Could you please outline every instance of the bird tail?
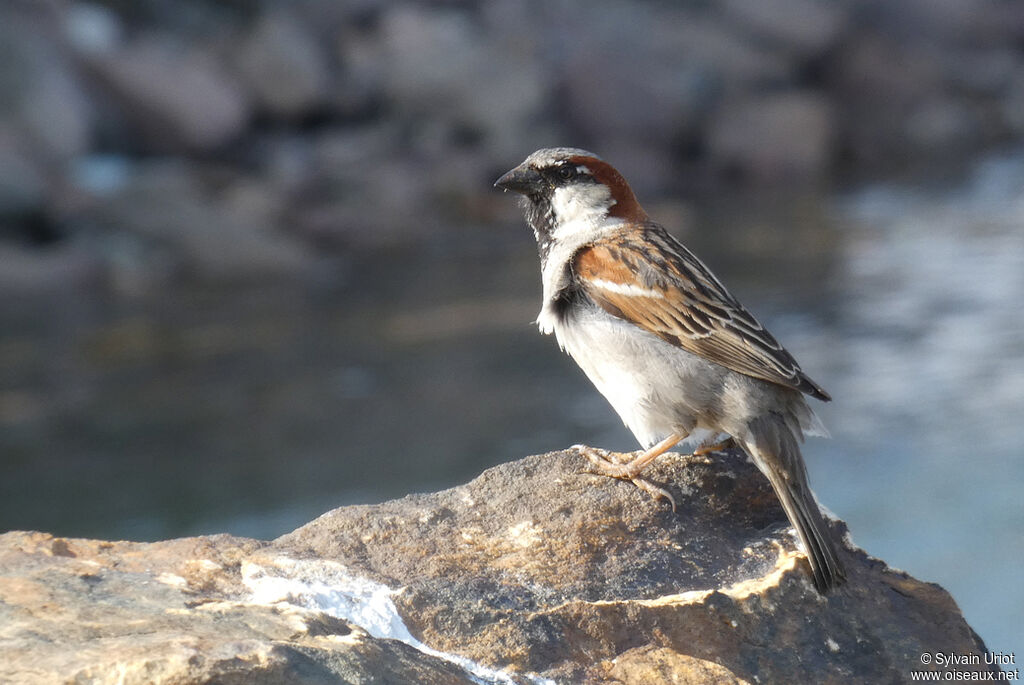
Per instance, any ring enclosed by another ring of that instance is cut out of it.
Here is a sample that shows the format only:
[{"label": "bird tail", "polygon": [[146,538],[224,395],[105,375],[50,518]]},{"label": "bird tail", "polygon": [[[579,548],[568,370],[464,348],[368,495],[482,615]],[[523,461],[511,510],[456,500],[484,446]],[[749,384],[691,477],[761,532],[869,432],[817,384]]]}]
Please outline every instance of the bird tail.
[{"label": "bird tail", "polygon": [[772,416],[753,421],[748,439],[743,441],[744,448],[771,484],[790,522],[794,526],[808,557],[815,587],[823,595],[846,580],[845,567],[838,558],[830,532],[810,489],[805,465],[796,438],[783,421]]}]

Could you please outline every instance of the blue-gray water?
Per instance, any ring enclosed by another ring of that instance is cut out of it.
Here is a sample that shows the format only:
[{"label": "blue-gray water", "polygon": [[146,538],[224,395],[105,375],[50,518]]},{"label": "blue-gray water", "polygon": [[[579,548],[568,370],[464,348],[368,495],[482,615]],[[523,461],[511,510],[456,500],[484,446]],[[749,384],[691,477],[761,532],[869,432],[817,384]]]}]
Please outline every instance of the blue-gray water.
[{"label": "blue-gray water", "polygon": [[[511,214],[507,225],[468,227],[456,242],[349,263],[344,287],[319,289],[278,284],[182,292],[133,303],[63,296],[43,301],[3,301],[0,312],[0,529],[41,529],[64,535],[143,539],[224,531],[265,538],[283,534],[333,506],[378,500],[457,484],[493,464],[581,442],[632,450],[633,439],[575,366],[530,324],[540,301],[536,256],[528,231]],[[698,209],[666,204],[647,207],[701,255],[836,399],[818,407],[834,439],[809,441],[805,452],[820,501],[848,522],[855,542],[891,564],[948,588],[990,648],[1024,655],[1024,533],[1024,449],[1024,154],[986,160],[954,182],[905,187],[892,183],[825,199],[739,200]]]}]

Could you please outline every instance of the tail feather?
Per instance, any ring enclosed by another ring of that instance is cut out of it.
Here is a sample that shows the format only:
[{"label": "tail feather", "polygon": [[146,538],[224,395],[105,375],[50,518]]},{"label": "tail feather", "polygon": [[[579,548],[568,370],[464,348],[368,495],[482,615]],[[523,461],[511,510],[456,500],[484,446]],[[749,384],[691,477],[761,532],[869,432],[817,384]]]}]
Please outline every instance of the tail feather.
[{"label": "tail feather", "polygon": [[752,428],[750,439],[743,441],[744,447],[768,479],[777,495],[807,554],[816,588],[823,594],[844,582],[846,577],[845,569],[836,552],[832,537],[810,489],[804,463],[797,441],[784,422],[770,419],[758,422]]},{"label": "tail feather", "polygon": [[785,511],[794,526],[807,553],[812,571],[815,587],[823,594],[845,581],[845,570],[836,553],[829,531],[813,497],[807,488],[795,489],[790,482],[780,485],[773,484]]}]

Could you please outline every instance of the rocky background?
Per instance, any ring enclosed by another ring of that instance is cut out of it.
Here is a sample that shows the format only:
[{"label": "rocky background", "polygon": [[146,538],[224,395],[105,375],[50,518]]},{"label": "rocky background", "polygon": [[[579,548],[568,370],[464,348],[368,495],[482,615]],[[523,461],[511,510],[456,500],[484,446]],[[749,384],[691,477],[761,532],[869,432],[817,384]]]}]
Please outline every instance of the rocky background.
[{"label": "rocky background", "polygon": [[468,226],[512,215],[511,203],[496,203],[489,182],[538,146],[557,143],[591,147],[619,165],[645,197],[701,191],[744,183],[799,186],[917,163],[954,160],[1024,133],[1024,4],[994,0],[737,0],[674,2],[469,0],[448,2],[135,0],[8,0],[0,5],[0,288],[9,293],[71,287],[146,294],[192,278],[320,277],[322,260],[361,249],[451,239]]}]

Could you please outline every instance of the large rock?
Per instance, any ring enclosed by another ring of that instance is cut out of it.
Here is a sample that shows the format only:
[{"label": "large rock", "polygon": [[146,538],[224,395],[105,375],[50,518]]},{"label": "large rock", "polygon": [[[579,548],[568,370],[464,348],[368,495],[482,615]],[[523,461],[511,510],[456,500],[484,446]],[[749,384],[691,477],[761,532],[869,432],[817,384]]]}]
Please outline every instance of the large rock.
[{"label": "large rock", "polygon": [[46,199],[47,187],[44,173],[37,159],[30,155],[24,144],[20,142],[18,132],[9,130],[0,123],[0,217],[24,215],[41,209]]},{"label": "large rock", "polygon": [[826,172],[831,161],[834,135],[831,107],[826,99],[811,92],[788,91],[735,101],[724,107],[712,123],[708,135],[708,147],[715,165],[745,176],[761,180],[788,178],[808,179],[817,177]]},{"label": "large rock", "polygon": [[279,229],[280,200],[268,185],[254,178],[229,175],[219,176],[215,168],[172,160],[154,160],[130,167],[128,178],[83,213],[98,227],[93,238],[94,248],[111,267],[115,288],[128,293],[145,292],[164,285],[167,279],[184,272],[206,281],[234,281],[265,276],[294,275],[306,265],[303,247]]},{"label": "large rock", "polygon": [[91,143],[94,113],[78,73],[56,38],[58,32],[50,23],[41,3],[6,3],[0,10],[0,128],[12,128],[27,149],[33,150],[38,162],[59,163],[84,152]]},{"label": "large rock", "polygon": [[[985,649],[945,590],[889,568],[847,542],[842,550],[850,581],[827,597],[817,595],[782,511],[760,473],[736,452],[701,458],[666,455],[651,470],[652,477],[668,485],[679,503],[676,512],[630,485],[581,472],[584,461],[572,451],[532,457],[488,470],[466,486],[374,505],[340,508],[271,543],[217,536],[145,544],[61,539],[37,532],[0,535],[0,681],[35,683],[85,681],[101,683],[298,682],[538,682],[537,675],[559,682],[626,683],[675,682],[897,682],[922,668],[921,653],[984,654]],[[961,671],[988,669],[982,661]]]},{"label": "large rock", "polygon": [[145,151],[185,153],[217,148],[231,141],[243,133],[251,115],[250,104],[243,90],[211,52],[163,35],[146,35],[119,49],[90,57],[87,63],[138,136]]},{"label": "large rock", "polygon": [[725,13],[741,27],[751,33],[753,37],[769,43],[781,50],[794,53],[802,57],[814,57],[836,43],[847,23],[846,13],[849,8],[842,3],[821,2],[817,0],[725,0],[722,4]]},{"label": "large rock", "polygon": [[0,633],[0,681],[24,683],[84,682],[97,683],[278,683],[379,682],[372,675],[397,682],[469,683],[456,666],[392,640],[376,640],[353,624],[326,614],[283,604],[255,603],[242,599],[249,595],[237,572],[244,559],[259,549],[261,543],[220,536],[144,544],[55,539],[41,534],[9,534],[0,555],[0,612],[6,615]]},{"label": "large rock", "polygon": [[275,116],[286,118],[299,116],[316,108],[326,99],[330,74],[326,58],[315,37],[301,24],[284,13],[276,12],[263,16],[252,29],[240,47],[237,58],[237,64],[246,84],[255,95],[259,104]]},{"label": "large rock", "polygon": [[511,36],[481,34],[472,17],[463,12],[396,4],[381,18],[378,60],[387,100],[410,126],[415,147],[420,153],[432,156],[452,149],[451,140],[483,139],[496,159],[521,155],[522,141],[533,133],[532,120],[542,115],[550,86],[541,61],[532,46]]},{"label": "large rock", "polygon": [[70,159],[84,152],[91,143],[93,112],[73,66],[56,44],[41,3],[4,3],[0,8],[0,233],[24,235],[32,231],[27,224],[54,203],[57,170]]}]

